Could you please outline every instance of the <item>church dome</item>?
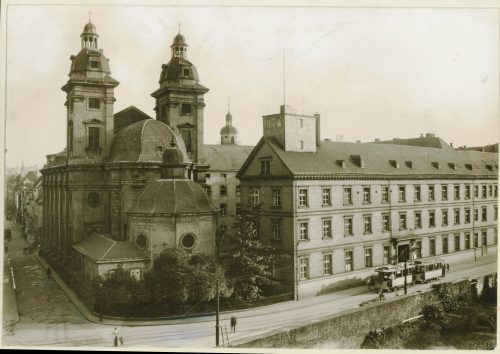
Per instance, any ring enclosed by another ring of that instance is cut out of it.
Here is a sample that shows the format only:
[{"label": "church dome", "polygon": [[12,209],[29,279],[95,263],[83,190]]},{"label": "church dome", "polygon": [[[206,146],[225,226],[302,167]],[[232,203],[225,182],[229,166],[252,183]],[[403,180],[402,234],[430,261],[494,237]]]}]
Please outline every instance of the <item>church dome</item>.
[{"label": "church dome", "polygon": [[236,128],[234,126],[230,125],[226,125],[220,130],[220,134],[238,134],[238,132]]},{"label": "church dome", "polygon": [[168,64],[162,66],[162,70],[159,82],[161,83],[165,81],[189,80],[194,80],[195,82],[199,82],[199,78],[197,70],[195,66],[190,62],[183,58],[175,57],[170,60]]},{"label": "church dome", "polygon": [[[84,73],[91,69],[99,71],[106,74],[111,74],[109,65],[109,61],[98,49],[84,48],[75,56],[71,56],[72,64],[71,63],[70,75],[76,73],[80,72]],[[91,63],[92,60],[95,63]]]},{"label": "church dome", "polygon": [[97,33],[95,25],[91,22],[90,21],[84,26],[83,33],[84,34],[92,34],[97,35]]},{"label": "church dome", "polygon": [[133,207],[129,210],[128,214],[214,214],[217,210],[212,207],[206,194],[200,185],[193,181],[186,179],[160,179],[149,183],[135,199]]},{"label": "church dome", "polygon": [[186,47],[188,46],[183,35],[179,33],[174,38],[172,46],[182,46]]},{"label": "church dome", "polygon": [[164,123],[160,121],[152,119],[145,119],[130,125],[120,130],[114,137],[111,147],[108,163],[119,162],[149,162],[162,163],[163,159],[163,152],[169,147],[173,139],[179,150],[184,163],[190,163],[183,140],[169,127]]}]

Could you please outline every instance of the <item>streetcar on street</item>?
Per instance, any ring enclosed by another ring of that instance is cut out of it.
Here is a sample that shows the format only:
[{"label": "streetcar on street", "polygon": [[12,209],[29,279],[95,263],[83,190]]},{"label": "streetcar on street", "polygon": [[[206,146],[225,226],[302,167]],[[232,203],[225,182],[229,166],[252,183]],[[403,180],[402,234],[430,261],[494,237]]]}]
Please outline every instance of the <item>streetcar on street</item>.
[{"label": "streetcar on street", "polygon": [[381,289],[384,291],[393,291],[400,288],[403,288],[405,283],[405,277],[407,286],[412,285],[414,282],[413,278],[414,268],[414,264],[407,263],[405,272],[405,263],[400,263],[396,265],[387,265],[376,269],[375,286],[376,289]]},{"label": "streetcar on street", "polygon": [[445,276],[445,272],[446,262],[441,259],[433,259],[429,260],[418,260],[414,261],[414,277],[415,282],[420,283],[425,283],[429,281],[436,280],[440,278]]}]

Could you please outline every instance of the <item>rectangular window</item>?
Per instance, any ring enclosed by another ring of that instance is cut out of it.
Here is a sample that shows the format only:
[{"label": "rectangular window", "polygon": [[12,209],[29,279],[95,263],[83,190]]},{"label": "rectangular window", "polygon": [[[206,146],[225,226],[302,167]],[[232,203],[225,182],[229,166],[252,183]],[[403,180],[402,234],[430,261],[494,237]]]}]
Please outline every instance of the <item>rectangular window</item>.
[{"label": "rectangular window", "polygon": [[227,205],[225,203],[221,203],[220,206],[220,212],[221,214],[219,215],[225,216],[227,213]]},{"label": "rectangular window", "polygon": [[402,230],[406,230],[407,228],[407,224],[406,213],[400,213],[399,216],[399,229]]},{"label": "rectangular window", "polygon": [[465,199],[470,199],[471,195],[471,187],[468,183],[466,186],[465,184]]},{"label": "rectangular window", "polygon": [[447,200],[448,198],[448,186],[446,185],[442,185],[442,200]]},{"label": "rectangular window", "polygon": [[183,103],[181,105],[181,115],[191,115],[192,113],[192,106],[191,104]]},{"label": "rectangular window", "polygon": [[482,237],[482,245],[485,246],[488,244],[487,241],[487,230],[483,230],[481,231]]},{"label": "rectangular window", "polygon": [[227,196],[227,187],[225,185],[221,185],[220,188],[220,196]]},{"label": "rectangular window", "polygon": [[455,234],[454,237],[454,249],[455,251],[459,251],[460,249],[460,236],[459,234]]},{"label": "rectangular window", "polygon": [[273,240],[281,240],[281,222],[272,222],[273,236]]},{"label": "rectangular window", "polygon": [[92,69],[97,69],[99,68],[98,63],[98,61],[96,60],[90,60],[89,62],[91,70]]},{"label": "rectangular window", "polygon": [[464,236],[465,241],[464,242],[465,249],[467,249],[467,250],[471,248],[471,246],[470,233],[465,233]]},{"label": "rectangular window", "polygon": [[464,213],[464,222],[465,224],[469,224],[471,220],[471,212],[470,208],[465,208]]},{"label": "rectangular window", "polygon": [[270,161],[268,160],[262,160],[261,162],[260,160],[261,168],[261,175],[266,175],[270,174]]},{"label": "rectangular window", "polygon": [[221,175],[220,175],[222,179],[224,179],[228,176],[227,175],[226,173],[221,173]]},{"label": "rectangular window", "polygon": [[332,236],[332,221],[329,217],[328,219],[323,219],[323,238],[331,238]]},{"label": "rectangular window", "polygon": [[434,201],[435,199],[435,186],[428,186],[428,200],[430,201]]},{"label": "rectangular window", "polygon": [[365,251],[365,267],[367,268],[372,267],[372,249],[370,248],[366,248]]},{"label": "rectangular window", "polygon": [[368,204],[371,203],[371,192],[370,187],[363,187],[363,202],[364,204]]},{"label": "rectangular window", "polygon": [[494,220],[496,221],[498,218],[498,205],[494,205]]},{"label": "rectangular window", "polygon": [[325,206],[330,206],[331,204],[331,189],[329,188],[323,187],[322,190],[322,205]]},{"label": "rectangular window", "polygon": [[389,187],[387,186],[382,186],[381,202],[384,203],[390,202],[389,201]]},{"label": "rectangular window", "polygon": [[459,200],[460,198],[460,186],[458,185],[454,185],[454,200]]},{"label": "rectangular window", "polygon": [[429,255],[431,256],[435,256],[436,254],[436,240],[434,239],[430,239],[429,242]]},{"label": "rectangular window", "polygon": [[414,186],[414,201],[417,202],[421,201],[421,186]]},{"label": "rectangular window", "polygon": [[390,246],[389,247],[388,245],[383,247],[383,264],[385,265],[389,264]]},{"label": "rectangular window", "polygon": [[363,217],[364,221],[364,234],[371,234],[372,232],[372,219],[371,215],[366,215]]},{"label": "rectangular window", "polygon": [[489,196],[492,197],[493,197],[493,185],[490,184],[489,187]]},{"label": "rectangular window", "polygon": [[415,229],[421,229],[422,227],[422,215],[420,211],[416,211],[415,214]]},{"label": "rectangular window", "polygon": [[399,202],[405,202],[406,200],[406,190],[405,186],[399,186],[398,190],[399,190],[398,198]]},{"label": "rectangular window", "polygon": [[479,187],[480,186],[476,185],[474,187],[474,196],[475,198],[479,198]]},{"label": "rectangular window", "polygon": [[443,241],[442,244],[443,253],[445,253],[445,254],[449,252],[448,245],[448,238],[447,236],[443,236],[442,241]]},{"label": "rectangular window", "polygon": [[345,271],[352,271],[353,269],[353,252],[351,251],[346,251],[345,254]]},{"label": "rectangular window", "polygon": [[299,239],[302,240],[307,240],[309,239],[308,234],[308,222],[306,221],[302,221],[300,222],[299,223]]},{"label": "rectangular window", "polygon": [[100,109],[100,99],[98,98],[88,98],[88,107],[91,109]]},{"label": "rectangular window", "polygon": [[482,208],[482,221],[485,222],[487,221],[487,208],[488,207],[484,206]]},{"label": "rectangular window", "polygon": [[483,183],[482,188],[482,198],[485,199],[487,198],[487,185],[484,185]]},{"label": "rectangular window", "polygon": [[455,225],[459,225],[460,223],[460,209],[454,209],[454,223]]},{"label": "rectangular window", "polygon": [[299,207],[304,207],[308,206],[308,189],[306,188],[300,188],[299,191]]},{"label": "rectangular window", "polygon": [[272,188],[272,202],[273,207],[281,207],[281,188]]},{"label": "rectangular window", "polygon": [[332,254],[323,254],[323,275],[331,275],[332,273]]},{"label": "rectangular window", "polygon": [[474,221],[479,221],[479,209],[475,208],[474,211]]},{"label": "rectangular window", "polygon": [[442,226],[447,226],[448,224],[448,210],[446,209],[442,209]]},{"label": "rectangular window", "polygon": [[352,236],[353,234],[353,227],[352,223],[353,219],[352,216],[347,216],[345,217],[344,218],[344,236]]},{"label": "rectangular window", "polygon": [[477,232],[475,232],[474,235],[474,246],[475,248],[479,247],[479,237]]},{"label": "rectangular window", "polygon": [[241,205],[240,203],[236,203],[236,215],[241,215]]},{"label": "rectangular window", "polygon": [[435,221],[435,211],[431,210],[430,212],[429,210],[429,227],[434,227],[436,226]]},{"label": "rectangular window", "polygon": [[498,186],[496,183],[494,186],[494,196],[495,198],[498,197]]},{"label": "rectangular window", "polygon": [[382,230],[383,232],[387,232],[390,231],[390,215],[388,214],[383,214],[382,217]]},{"label": "rectangular window", "polygon": [[300,277],[301,280],[310,278],[309,277],[309,258],[307,257],[300,257],[299,259]]},{"label": "rectangular window", "polygon": [[250,195],[251,201],[253,205],[258,205],[260,202],[260,191],[258,187],[253,187],[251,190]]},{"label": "rectangular window", "polygon": [[422,241],[416,241],[415,246],[414,253],[414,257],[417,259],[421,259],[422,257]]},{"label": "rectangular window", "polygon": [[344,187],[344,205],[352,205],[352,188],[350,187]]},{"label": "rectangular window", "polygon": [[187,153],[192,151],[192,132],[189,130],[181,130],[181,135],[185,145]]},{"label": "rectangular window", "polygon": [[100,147],[100,128],[98,127],[88,127],[88,148],[91,149],[99,149]]},{"label": "rectangular window", "polygon": [[300,144],[300,149],[303,150],[304,148],[304,143],[301,139]]}]

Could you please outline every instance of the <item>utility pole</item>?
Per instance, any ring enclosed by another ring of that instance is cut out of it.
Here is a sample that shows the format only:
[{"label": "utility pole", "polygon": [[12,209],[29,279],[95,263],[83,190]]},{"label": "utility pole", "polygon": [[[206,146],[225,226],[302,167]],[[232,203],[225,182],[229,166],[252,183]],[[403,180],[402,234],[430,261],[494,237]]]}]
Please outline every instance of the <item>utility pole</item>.
[{"label": "utility pole", "polygon": [[220,346],[219,345],[219,282],[217,278],[216,285],[216,347]]}]

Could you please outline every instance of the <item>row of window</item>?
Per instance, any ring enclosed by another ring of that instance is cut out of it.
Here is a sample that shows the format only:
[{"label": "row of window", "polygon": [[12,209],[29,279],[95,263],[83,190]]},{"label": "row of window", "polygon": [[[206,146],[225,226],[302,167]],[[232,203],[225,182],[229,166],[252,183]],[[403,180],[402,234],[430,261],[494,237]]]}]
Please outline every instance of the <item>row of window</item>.
[{"label": "row of window", "polygon": [[[470,233],[464,233],[464,244],[462,249],[460,245],[460,234],[455,234],[452,236],[442,235],[442,253],[445,254],[462,250],[468,250],[470,249],[488,245],[487,238],[487,229],[480,230],[481,238],[481,244],[479,244],[479,232],[474,233],[473,239]],[[299,259],[299,276],[301,280],[310,278],[310,260],[309,256],[301,256]],[[328,276],[333,274],[333,254],[329,252],[323,254],[322,260],[323,264],[323,276]],[[344,250],[344,270],[347,272],[354,270],[354,259],[352,250]],[[363,267],[368,268],[373,267],[373,254],[372,248],[364,248]],[[412,248],[412,253],[414,254],[414,258],[418,259],[422,258],[422,241],[418,240]],[[391,247],[388,245],[383,245],[383,254],[382,265],[390,264],[390,252]],[[436,238],[429,238],[429,252],[428,256],[436,256]],[[453,248],[450,241],[453,237]],[[497,231],[495,230],[495,236]]]},{"label": "row of window", "polygon": [[[220,185],[219,188],[219,195],[222,196],[227,196],[228,194],[228,189],[226,185]],[[212,194],[212,187],[210,186],[205,186],[204,188],[207,195],[208,196],[210,197]],[[236,197],[239,197],[240,195],[240,187],[238,186],[236,186],[235,191]]]},{"label": "row of window", "polygon": [[[332,238],[332,217],[327,218],[322,218],[322,238]],[[309,240],[309,220],[299,220],[299,240]],[[353,216],[344,216],[344,236],[353,236]],[[372,234],[372,214],[363,216],[363,234]],[[281,240],[281,221],[272,221],[272,232],[274,240]],[[389,213],[382,213],[382,232],[389,232],[391,229],[391,222]],[[399,215],[399,230],[408,230],[407,217],[407,212],[401,212]],[[414,229],[422,229],[422,211],[414,211]],[[428,228],[436,227],[436,210],[428,210]],[[464,208],[464,223],[468,225],[471,221],[471,208]],[[461,209],[454,209],[454,225],[459,225],[461,220]],[[442,209],[442,226],[448,226],[448,209]],[[484,206],[481,211],[481,221],[487,222],[487,208]],[[494,204],[494,220],[498,219],[498,206]],[[479,209],[475,209],[474,214],[475,221],[479,221]]]}]

